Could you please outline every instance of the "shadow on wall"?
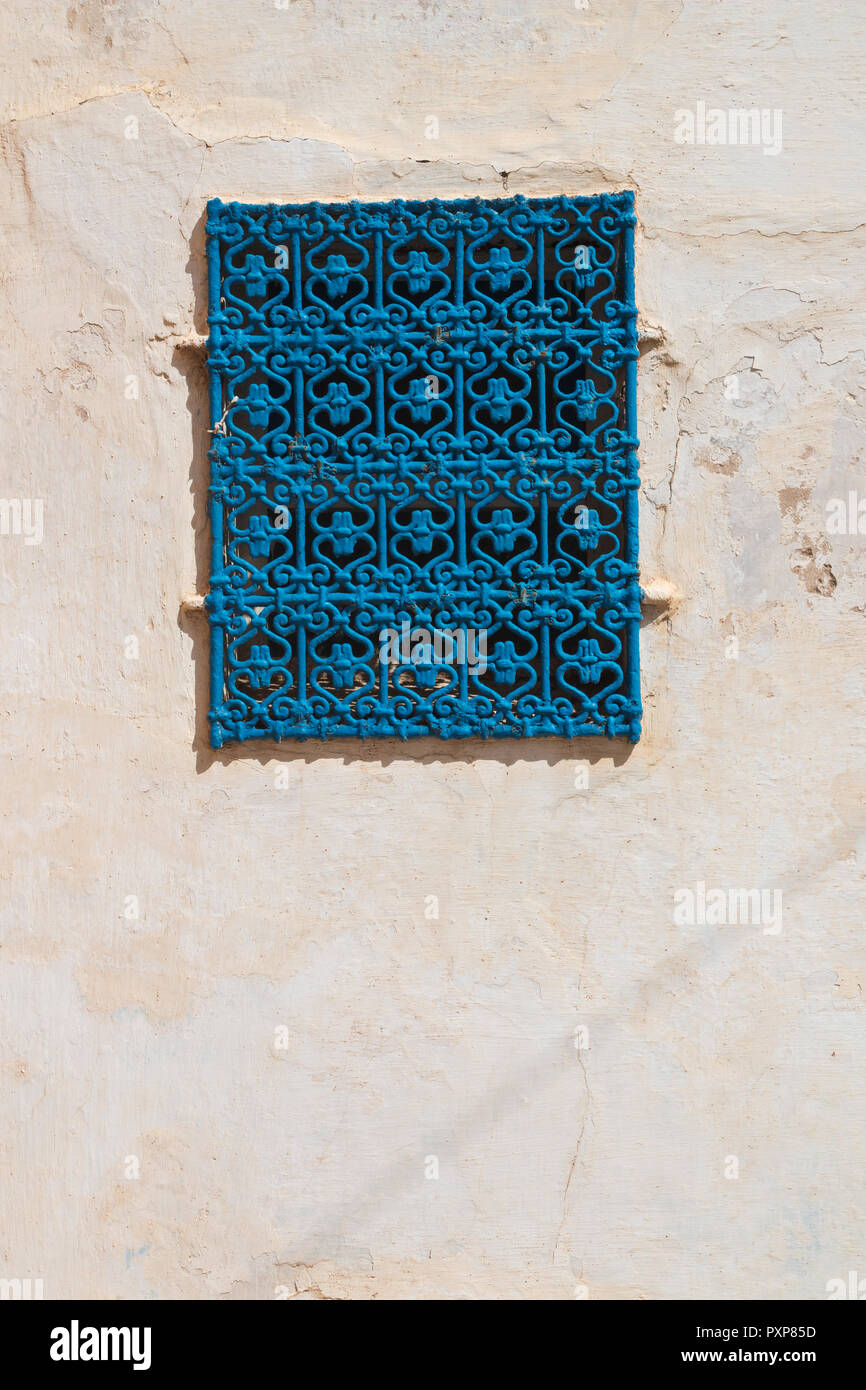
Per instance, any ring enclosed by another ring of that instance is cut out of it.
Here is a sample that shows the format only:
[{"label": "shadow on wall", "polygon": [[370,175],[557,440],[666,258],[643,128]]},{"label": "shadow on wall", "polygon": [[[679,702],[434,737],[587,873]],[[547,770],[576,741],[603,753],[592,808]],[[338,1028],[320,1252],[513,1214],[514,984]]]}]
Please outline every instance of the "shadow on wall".
[{"label": "shadow on wall", "polygon": [[[312,762],[323,758],[380,763],[387,766],[397,762],[428,763],[474,763],[482,759],[508,766],[525,761],[555,763],[578,760],[595,764],[609,759],[617,768],[627,761],[637,746],[624,740],[609,740],[602,737],[501,739],[460,739],[414,738],[403,743],[388,739],[348,738],[283,742],[259,739],[216,750],[210,747],[208,722],[209,694],[209,623],[204,610],[179,609],[178,626],[190,639],[194,670],[195,724],[192,744],[198,773],[206,772],[215,762],[226,766],[240,759],[265,764],[275,760]],[[209,396],[206,357],[198,346],[180,345],[173,350],[172,365],[185,380],[192,437],[190,483],[197,594],[206,594],[209,586],[211,536],[208,515]],[[197,334],[207,334],[206,213],[204,209],[192,232],[187,268],[193,283],[194,300],[193,324]]]}]

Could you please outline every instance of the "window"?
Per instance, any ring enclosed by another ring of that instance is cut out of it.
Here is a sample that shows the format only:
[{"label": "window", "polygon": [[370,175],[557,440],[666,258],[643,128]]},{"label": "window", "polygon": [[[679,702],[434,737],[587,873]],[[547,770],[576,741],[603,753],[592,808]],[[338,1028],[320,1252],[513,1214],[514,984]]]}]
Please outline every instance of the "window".
[{"label": "window", "polygon": [[212,569],[207,605],[211,624],[211,734],[213,746],[249,738],[627,736],[639,736],[637,498],[632,194],[599,197],[255,206],[212,201],[208,209]]}]

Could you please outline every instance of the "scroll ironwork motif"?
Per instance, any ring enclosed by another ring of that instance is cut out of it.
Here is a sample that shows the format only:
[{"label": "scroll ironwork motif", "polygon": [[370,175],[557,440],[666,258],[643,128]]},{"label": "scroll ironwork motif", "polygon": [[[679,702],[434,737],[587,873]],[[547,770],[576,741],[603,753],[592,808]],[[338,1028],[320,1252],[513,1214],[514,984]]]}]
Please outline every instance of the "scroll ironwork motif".
[{"label": "scroll ironwork motif", "polygon": [[212,567],[207,607],[211,626],[211,741],[366,737],[639,736],[636,367],[632,194],[598,197],[254,206],[212,201],[208,208]]}]

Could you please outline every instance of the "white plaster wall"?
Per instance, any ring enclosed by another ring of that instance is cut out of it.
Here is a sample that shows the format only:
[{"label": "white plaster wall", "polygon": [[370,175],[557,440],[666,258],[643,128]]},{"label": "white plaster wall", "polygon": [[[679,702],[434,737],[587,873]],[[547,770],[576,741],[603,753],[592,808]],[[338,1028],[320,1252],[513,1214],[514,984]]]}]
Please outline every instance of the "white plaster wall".
[{"label": "white plaster wall", "polygon": [[[864,476],[864,17],[854,2],[698,0],[463,0],[290,0],[119,0],[4,5],[0,270],[2,497],[44,501],[44,540],[0,535],[3,788],[0,1277],[43,1277],[46,1297],[327,1298],[824,1298],[828,1279],[866,1270],[864,1230],[863,797],[866,536],[828,534],[826,501],[866,487]],[[205,742],[205,618],[178,616],[181,597],[206,586],[204,369],[175,339],[203,328],[203,207],[208,196],[279,201],[502,193],[636,189],[639,218],[637,292],[645,334],[640,370],[642,574],[671,580],[683,595],[674,613],[649,612],[642,640],[646,734],[641,744],[292,745],[211,755]],[[782,110],[784,150],[676,144],[674,112],[697,105]],[[696,884],[782,891],[784,927],[676,925],[673,893]]]}]

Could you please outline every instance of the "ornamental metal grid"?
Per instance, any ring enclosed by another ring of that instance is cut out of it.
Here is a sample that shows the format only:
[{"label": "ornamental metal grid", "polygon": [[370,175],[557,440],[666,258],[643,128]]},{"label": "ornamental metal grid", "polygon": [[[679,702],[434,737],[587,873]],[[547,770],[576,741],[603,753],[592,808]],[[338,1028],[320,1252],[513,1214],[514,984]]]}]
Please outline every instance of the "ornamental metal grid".
[{"label": "ornamental metal grid", "polygon": [[630,192],[597,197],[253,206],[212,201],[208,207],[212,569],[207,605],[211,627],[211,741],[216,748],[228,740],[357,737],[639,736],[636,372],[637,347],[633,279],[633,199]]}]

